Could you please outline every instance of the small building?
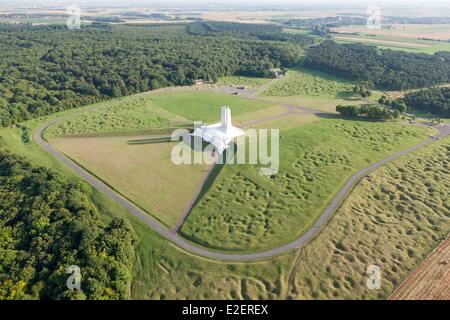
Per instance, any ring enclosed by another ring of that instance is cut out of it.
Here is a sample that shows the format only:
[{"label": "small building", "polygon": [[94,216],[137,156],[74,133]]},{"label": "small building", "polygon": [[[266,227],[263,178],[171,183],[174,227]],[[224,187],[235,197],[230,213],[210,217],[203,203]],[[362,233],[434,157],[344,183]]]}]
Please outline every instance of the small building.
[{"label": "small building", "polygon": [[272,78],[279,78],[285,76],[285,71],[281,69],[277,69],[273,68],[269,70],[269,73]]},{"label": "small building", "polygon": [[206,126],[202,126],[194,131],[191,135],[195,137],[198,137],[214,145],[219,154],[221,153],[230,146],[231,142],[237,137],[245,135],[245,131],[232,125],[231,120],[231,111],[229,107],[223,106],[221,109],[221,122]]},{"label": "small building", "polygon": [[321,43],[313,43],[315,44],[311,44],[307,47],[310,48],[314,48],[319,47]]},{"label": "small building", "polygon": [[196,79],[195,81],[194,79],[194,84],[196,85],[200,85],[205,84],[205,80],[203,79]]}]

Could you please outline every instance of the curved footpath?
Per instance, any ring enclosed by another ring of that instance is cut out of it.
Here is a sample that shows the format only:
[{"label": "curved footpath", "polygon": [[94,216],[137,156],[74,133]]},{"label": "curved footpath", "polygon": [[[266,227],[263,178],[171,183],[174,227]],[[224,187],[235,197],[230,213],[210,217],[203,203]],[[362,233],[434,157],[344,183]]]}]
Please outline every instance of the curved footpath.
[{"label": "curved footpath", "polygon": [[[438,135],[428,139],[419,144],[397,153],[375,163],[353,174],[330,203],[323,213],[307,231],[295,240],[279,247],[260,252],[250,253],[227,253],[210,250],[196,245],[179,236],[175,231],[170,229],[162,224],[150,215],[119,194],[97,178],[55,149],[42,138],[42,133],[50,126],[61,120],[61,118],[49,121],[42,126],[35,132],[34,137],[35,142],[52,155],[64,163],[73,170],[91,185],[111,198],[152,229],[158,233],[167,240],[182,249],[194,254],[212,259],[228,261],[248,261],[266,259],[286,252],[295,249],[309,241],[316,236],[325,225],[331,216],[343,201],[358,181],[371,171],[400,156],[407,154],[450,134],[450,124],[443,125],[437,127]],[[292,107],[298,109],[305,110],[309,108]]]}]

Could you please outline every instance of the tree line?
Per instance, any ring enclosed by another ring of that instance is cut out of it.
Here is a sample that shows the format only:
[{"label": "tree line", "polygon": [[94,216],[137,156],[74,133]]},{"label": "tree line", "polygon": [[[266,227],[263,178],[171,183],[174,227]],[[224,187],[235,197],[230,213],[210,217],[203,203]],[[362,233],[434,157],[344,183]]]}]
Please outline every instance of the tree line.
[{"label": "tree line", "polygon": [[256,39],[268,41],[291,42],[305,49],[309,45],[314,43],[314,38],[308,35],[287,33],[283,32],[283,28],[281,26],[270,24],[259,24],[239,23],[212,21],[199,21],[188,25],[187,29],[190,34],[197,35],[204,35],[227,36],[237,37],[241,39],[255,40]]},{"label": "tree line", "polygon": [[436,115],[444,117],[450,117],[450,87],[443,87],[441,88],[430,88],[416,91],[406,94],[403,100],[407,106],[413,109],[429,112]]},{"label": "tree line", "polygon": [[384,121],[394,119],[398,119],[401,115],[400,111],[394,109],[394,110],[389,109],[380,105],[338,105],[335,110],[340,114],[345,117],[352,118],[363,117],[371,120]]},{"label": "tree line", "polygon": [[0,125],[6,126],[28,119],[110,98],[118,97],[174,85],[190,85],[197,79],[216,81],[218,77],[232,75],[270,76],[270,68],[287,67],[297,64],[300,58],[299,45],[288,41],[264,41],[257,38],[240,38],[239,36],[211,35],[202,36],[188,33],[180,26],[171,27],[177,32],[171,30],[169,26],[121,26],[101,25],[84,27],[80,30],[69,30],[64,26],[0,25]]},{"label": "tree line", "polygon": [[316,47],[310,49],[304,62],[305,66],[317,70],[352,80],[361,81],[365,81],[372,84],[376,89],[398,90],[428,87],[435,84],[450,82],[450,52],[438,52],[434,54],[430,54],[412,53],[398,50],[380,49],[373,46],[358,44],[339,44],[331,40],[326,40]]},{"label": "tree line", "polygon": [[[56,172],[43,168],[32,167],[27,161],[0,148],[0,300],[5,299],[124,299],[129,297],[129,288],[131,280],[131,271],[134,260],[134,249],[135,235],[128,223],[121,219],[103,220],[98,210],[88,198],[88,187],[83,183],[67,182]],[[79,266],[81,273],[81,290],[70,290],[67,285],[67,280],[70,275],[66,270],[73,265]]]}]

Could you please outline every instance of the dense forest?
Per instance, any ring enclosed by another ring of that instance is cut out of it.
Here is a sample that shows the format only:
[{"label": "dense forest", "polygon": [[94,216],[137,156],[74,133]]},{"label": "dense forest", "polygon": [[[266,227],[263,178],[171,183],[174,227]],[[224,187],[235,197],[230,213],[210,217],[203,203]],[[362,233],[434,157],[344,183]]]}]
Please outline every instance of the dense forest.
[{"label": "dense forest", "polygon": [[310,50],[305,60],[305,66],[339,76],[352,80],[371,82],[376,89],[399,90],[415,88],[422,88],[436,84],[450,82],[450,52],[439,52],[432,55],[417,53],[413,53],[397,50],[383,50],[375,47],[359,44],[338,44],[330,40],[323,42],[318,46]]},{"label": "dense forest", "polygon": [[[108,223],[103,222],[97,209],[88,199],[86,185],[65,182],[57,173],[43,168],[34,168],[25,160],[0,149],[0,300],[5,299],[121,299],[129,297],[129,287],[131,280],[131,269],[134,259],[134,233],[127,223],[120,219],[114,219]],[[81,290],[69,290],[66,284],[69,274],[66,269],[72,265],[79,266],[81,273]]]},{"label": "dense forest", "polygon": [[420,110],[432,113],[441,116],[446,117],[450,117],[450,87],[444,87],[442,88],[433,88],[421,90],[409,93],[403,98],[407,106],[413,109]]},{"label": "dense forest", "polygon": [[214,81],[220,76],[233,75],[269,76],[271,67],[288,67],[297,63],[300,57],[299,44],[288,41],[264,41],[257,38],[241,38],[235,34],[197,35],[186,32],[186,26],[112,26],[100,25],[84,27],[80,30],[69,30],[64,26],[0,25],[0,124],[4,126],[34,117],[99,101],[107,98],[122,96],[173,85],[190,85],[196,78]]},{"label": "dense forest", "polygon": [[188,25],[187,29],[190,34],[197,35],[218,35],[222,36],[226,35],[240,38],[241,39],[255,40],[255,39],[272,41],[291,42],[303,47],[307,47],[309,45],[314,43],[314,38],[306,35],[300,34],[285,33],[281,26],[269,24],[247,24],[227,22],[211,21],[207,22],[203,21],[201,22],[192,23]]}]

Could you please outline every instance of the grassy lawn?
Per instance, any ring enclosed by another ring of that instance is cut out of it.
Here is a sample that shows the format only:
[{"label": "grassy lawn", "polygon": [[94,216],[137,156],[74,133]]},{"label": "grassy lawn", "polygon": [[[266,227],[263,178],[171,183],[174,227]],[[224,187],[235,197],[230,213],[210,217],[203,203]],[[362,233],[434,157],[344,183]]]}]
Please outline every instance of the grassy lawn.
[{"label": "grassy lawn", "polygon": [[[298,260],[293,252],[267,261],[251,263],[222,263],[196,257],[177,249],[104,195],[91,188],[90,196],[105,218],[122,217],[130,221],[137,235],[136,256],[131,287],[131,298],[136,299],[230,299],[241,298],[245,299],[322,298],[385,298],[392,290],[422,259],[438,242],[440,236],[449,231],[448,206],[448,188],[449,182],[448,165],[450,141],[447,139],[394,162],[385,168],[379,169],[362,182],[317,238],[299,251]],[[371,157],[373,148],[378,144],[385,150],[390,147],[397,148],[407,138],[403,135],[395,137],[392,147],[388,142],[392,139],[391,124],[377,124],[363,123],[357,126],[341,121],[339,132],[344,132],[341,144],[336,145],[340,148],[353,141],[357,150],[363,145],[369,145],[366,157]],[[80,181],[71,171],[32,142],[25,144],[21,141],[21,131],[16,128],[0,128],[0,136],[7,149],[25,157],[35,165],[43,165],[63,173],[69,179]],[[320,135],[309,144],[309,137],[299,129],[297,143],[294,139],[290,153],[306,155],[307,148],[313,151],[312,156],[317,157],[317,151],[331,149],[335,140],[330,140],[328,148],[320,138],[332,133],[320,131],[322,124],[311,133]],[[365,270],[368,264],[378,263],[383,271],[382,289],[377,291],[367,291]],[[48,119],[72,114],[87,108],[80,108],[25,122],[32,132]],[[363,129],[370,125],[381,126],[372,140]],[[408,140],[412,145],[418,138],[418,133],[411,127],[414,132]],[[321,167],[331,160],[317,158]],[[380,143],[382,132],[386,132],[387,142]],[[329,158],[339,160],[334,152],[329,152]],[[312,143],[319,143],[317,150],[311,149]],[[320,122],[315,122],[307,126],[315,126]],[[290,183],[296,191],[296,183]]]},{"label": "grassy lawn", "polygon": [[189,123],[190,121],[180,116],[168,112],[156,106],[148,96],[140,95],[135,95],[99,103],[94,110],[90,110],[89,113],[83,113],[62,121],[46,130],[46,137],[49,138],[64,135],[117,132],[118,131],[130,131],[164,127],[175,126]]},{"label": "grassy lawn", "polygon": [[[450,232],[449,196],[450,177],[449,173],[450,159],[450,140],[447,138],[401,158],[374,172],[362,180],[325,228],[321,234],[300,251],[290,285],[289,297],[298,299],[385,299],[406,277]],[[382,273],[381,290],[368,290],[366,286],[367,267],[372,264],[380,266]]]},{"label": "grassy lawn", "polygon": [[[450,230],[450,222],[448,214],[448,186],[450,182],[448,174],[450,139],[431,145],[375,171],[361,182],[322,232],[311,242],[298,250],[298,255],[291,253],[269,261],[254,263],[218,263],[196,258],[178,251],[140,225],[134,226],[141,239],[138,246],[138,259],[135,269],[135,277],[132,287],[133,298],[155,299],[210,298],[224,299],[228,298],[321,299],[385,299],[392,291],[423,259]],[[382,286],[380,290],[368,290],[366,284],[366,268],[372,264],[378,264],[382,271]]]},{"label": "grassy lawn", "polygon": [[294,255],[290,253],[265,261],[248,263],[226,263],[208,260],[191,255],[177,249],[140,223],[135,221],[134,228],[140,238],[137,247],[137,258],[134,269],[131,291],[133,299],[279,299],[282,295],[286,295],[288,287],[289,268],[294,260]]},{"label": "grassy lawn", "polygon": [[288,130],[299,127],[299,126],[314,122],[320,120],[320,118],[313,114],[298,112],[292,114],[272,120],[255,125],[251,126],[252,128],[259,129],[279,129],[281,134]]},{"label": "grassy lawn", "polygon": [[[213,299],[274,299],[287,292],[288,270],[294,259],[293,254],[288,254],[266,261],[251,263],[228,263],[216,262],[193,256],[176,248],[109,198],[91,187],[87,187],[91,199],[100,211],[105,222],[117,217],[125,218],[130,222],[137,235],[136,252],[136,259],[133,271],[133,277],[130,290],[132,299],[181,299],[185,298],[200,299],[208,298]],[[42,149],[32,141],[25,144],[20,140],[21,131],[17,128],[1,128],[0,133],[1,141],[9,151],[27,158],[33,165],[42,166],[53,169],[63,174],[68,180],[76,181],[82,180],[63,164]],[[60,117],[64,115],[73,115],[84,109],[95,110],[97,104],[94,109],[90,106],[79,108],[28,121],[23,123],[32,132],[48,120]],[[117,99],[109,101],[113,104]]]},{"label": "grassy lawn", "polygon": [[352,173],[399,150],[404,149],[423,140],[426,136],[426,129],[395,123],[380,123],[357,121],[348,121],[332,118],[313,122],[282,132],[280,140],[280,169],[277,175],[269,177],[259,175],[259,167],[255,165],[226,165],[208,191],[192,210],[181,230],[184,236],[200,244],[220,250],[241,251],[251,251],[267,249],[289,242],[305,231],[322,212],[328,203]]},{"label": "grassy lawn", "polygon": [[207,164],[175,165],[171,159],[171,151],[175,144],[170,142],[151,142],[154,137],[144,136],[135,136],[127,137],[122,136],[118,137],[95,137],[58,139],[52,143],[54,147],[60,150],[96,176],[100,178],[120,193],[170,227],[174,226],[202,180],[208,169]]},{"label": "grassy lawn", "polygon": [[332,98],[352,97],[353,84],[346,80],[319,72],[306,69],[302,67],[298,67],[289,70],[285,78],[275,82],[265,91],[264,90],[263,95],[268,96],[284,97],[289,96],[298,96],[317,97],[321,98],[325,97]]},{"label": "grassy lawn", "polygon": [[186,90],[184,91],[174,91],[169,94],[163,93],[156,93],[150,98],[157,106],[170,112],[186,118],[192,120],[211,122],[220,119],[220,108],[223,106],[230,106],[233,118],[243,114],[273,106],[271,104],[242,98],[226,94],[203,91],[196,91]]},{"label": "grassy lawn", "polygon": [[352,98],[344,99],[334,98],[318,97],[296,96],[290,96],[288,97],[270,97],[264,98],[269,101],[273,101],[275,103],[280,103],[297,106],[302,106],[325,112],[330,113],[336,113],[336,106],[340,104],[343,105],[358,105],[364,102],[359,99],[350,99]]},{"label": "grassy lawn", "polygon": [[270,82],[273,79],[267,78],[248,77],[244,76],[229,76],[225,77],[221,77],[217,83],[219,85],[237,86],[258,87],[262,86]]},{"label": "grassy lawn", "polygon": [[177,126],[192,124],[192,120],[212,122],[220,119],[220,108],[226,104],[232,108],[232,117],[236,118],[247,113],[255,112],[273,106],[269,103],[259,102],[225,94],[195,90],[163,91],[131,96],[111,100],[97,104],[95,110],[91,110],[87,113],[79,114],[62,121],[47,129],[45,133],[46,138],[50,139],[60,136],[79,134],[106,133],[119,132],[125,133],[135,131]]}]

